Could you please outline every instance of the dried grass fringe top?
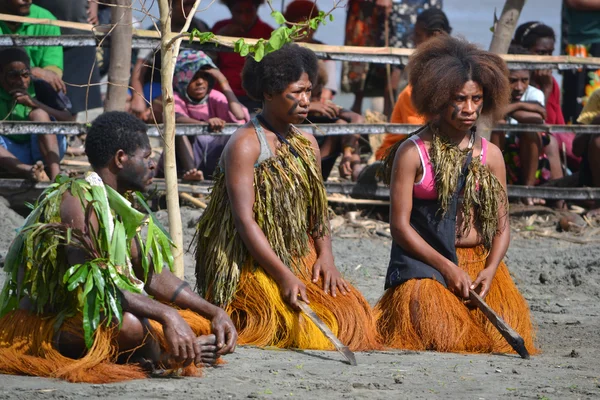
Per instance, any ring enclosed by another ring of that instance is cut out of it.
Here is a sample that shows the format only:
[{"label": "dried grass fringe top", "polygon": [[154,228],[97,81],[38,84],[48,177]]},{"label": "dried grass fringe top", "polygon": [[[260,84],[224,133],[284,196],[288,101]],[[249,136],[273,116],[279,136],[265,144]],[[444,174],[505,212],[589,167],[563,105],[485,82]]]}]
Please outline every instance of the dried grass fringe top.
[{"label": "dried grass fringe top", "polygon": [[[483,245],[487,250],[491,249],[493,238],[505,227],[499,227],[500,209],[504,207],[504,212],[508,214],[508,203],[506,191],[500,182],[487,165],[482,165],[480,157],[473,157],[468,167],[462,202],[463,224],[457,229],[460,235],[466,234],[470,231],[473,212],[475,217],[475,224]],[[410,134],[410,137],[421,132],[427,127],[434,132],[430,153],[430,160],[433,166],[435,178],[435,187],[438,194],[441,216],[446,213],[452,196],[455,192],[460,174],[469,150],[461,150],[457,145],[450,142],[443,134],[439,134],[439,129],[431,123]],[[404,141],[402,140],[390,148],[383,161],[382,172],[384,182],[388,185],[390,184],[393,164],[397,150]]]},{"label": "dried grass fringe top", "polygon": [[[254,167],[254,189],[255,195],[254,218],[277,255],[292,271],[297,272],[296,261],[308,253],[310,237],[319,238],[328,234],[327,211],[327,198],[321,175],[316,163],[316,158],[310,142],[298,129],[292,126],[288,141],[298,154],[298,158],[293,155],[288,145],[281,143],[274,157],[269,158]],[[211,302],[220,306],[226,306],[233,298],[236,292],[242,266],[250,261],[256,266],[236,229],[225,181],[225,172],[220,167],[215,175],[215,182],[211,192],[209,205],[198,222],[195,248],[197,289],[201,295]]]}]

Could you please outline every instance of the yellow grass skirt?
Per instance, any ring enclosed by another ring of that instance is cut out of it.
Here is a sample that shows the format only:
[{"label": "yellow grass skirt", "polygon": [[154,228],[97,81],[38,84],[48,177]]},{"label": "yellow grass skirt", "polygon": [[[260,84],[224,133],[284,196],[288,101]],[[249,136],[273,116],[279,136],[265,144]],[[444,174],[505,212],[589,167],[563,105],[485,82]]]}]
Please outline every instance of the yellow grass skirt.
[{"label": "yellow grass skirt", "polygon": [[[515,353],[509,344],[478,309],[470,310],[452,293],[441,284],[433,279],[412,279],[394,288],[387,290],[376,306],[376,312],[378,316],[378,329],[385,345],[393,348],[415,350],[431,350],[444,352],[493,353]],[[538,352],[534,345],[534,331],[528,306],[513,281],[504,262],[499,265],[486,300],[487,304],[524,338],[526,347],[532,355]],[[483,247],[457,248],[459,266],[474,280],[485,265],[486,258]]]},{"label": "yellow grass skirt", "polygon": [[[278,285],[262,268],[247,264],[243,267],[237,291],[227,310],[238,330],[240,344],[248,344],[260,346],[273,346],[283,348],[293,348],[323,350],[334,350],[333,346],[321,331],[305,316],[293,310],[281,297]],[[338,293],[336,298],[323,292],[321,279],[316,283],[312,283],[312,269],[317,257],[314,248],[311,244],[309,254],[296,264],[300,270],[297,275],[307,288],[307,294],[311,307],[341,341],[355,351],[382,349],[377,335],[376,322],[371,307],[358,290],[353,286],[345,296]]]},{"label": "yellow grass skirt", "polygon": [[[136,364],[116,364],[119,352],[116,342],[118,332],[116,328],[108,328],[104,325],[98,328],[93,345],[81,359],[74,359],[63,356],[52,344],[56,333],[54,329],[55,318],[39,316],[23,310],[18,310],[8,314],[0,319],[0,373],[4,374],[36,376],[63,379],[71,382],[94,383],[111,383],[145,378],[149,375]],[[198,336],[210,333],[210,322],[194,313],[182,310],[180,314]],[[81,317],[66,320],[61,327],[62,331],[83,337]],[[151,320],[155,338],[165,351],[166,345],[161,325]],[[200,376],[200,369],[190,365],[182,371],[182,375],[191,376]]]}]

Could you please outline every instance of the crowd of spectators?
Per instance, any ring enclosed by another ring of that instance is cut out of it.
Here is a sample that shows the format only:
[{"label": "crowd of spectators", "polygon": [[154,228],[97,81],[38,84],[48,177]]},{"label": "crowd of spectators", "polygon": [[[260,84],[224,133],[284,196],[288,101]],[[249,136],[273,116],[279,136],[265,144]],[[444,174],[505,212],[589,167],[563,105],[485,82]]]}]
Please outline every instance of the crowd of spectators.
[{"label": "crowd of spectators", "polygon": [[[491,139],[504,153],[509,184],[539,185],[577,173],[580,185],[600,187],[600,136],[519,131],[519,124],[600,124],[600,72],[582,69],[563,72],[562,88],[550,70],[510,70],[511,102],[499,123],[515,125],[514,131],[492,133]],[[83,112],[103,107],[100,83],[107,73],[109,52],[91,47],[27,46],[0,49],[0,118],[4,121],[73,121]],[[221,130],[225,123],[245,123],[260,110],[261,104],[247,94],[240,81],[245,58],[233,52],[204,52],[186,49],[178,55],[174,78],[176,124],[207,123],[212,130]],[[362,99],[373,94],[397,101],[385,105],[392,123],[423,124],[423,118],[416,113],[411,102],[411,87],[400,85],[401,69],[394,68],[386,75],[380,66],[361,63],[344,63],[340,89],[335,61],[320,61],[318,79],[314,83],[308,121],[315,123],[364,123]],[[436,35],[452,35],[451,25],[438,0],[405,0],[403,9],[391,0],[363,1],[349,1],[346,35],[346,44],[366,45],[418,46]],[[54,179],[60,171],[59,164],[67,148],[67,139],[61,135],[0,135],[0,164],[3,173],[40,181]],[[160,51],[136,50],[132,54],[130,88],[127,110],[146,122],[162,121]],[[350,134],[342,136],[320,136],[323,178],[327,179],[337,163],[340,178],[357,180],[371,151],[379,160],[402,135],[386,135],[380,147],[369,147],[363,135]],[[25,17],[97,24],[110,24],[110,7],[105,3],[85,0],[0,0],[0,13]],[[565,0],[566,45],[562,53],[583,57],[600,56],[600,1]],[[259,18],[258,11],[265,0],[221,0],[231,13],[231,18],[219,21],[203,21],[195,17],[188,28],[219,35],[268,39],[274,27]],[[177,138],[176,149],[180,177],[185,180],[203,180],[212,176],[227,140],[226,136],[182,136]],[[509,54],[553,55],[557,46],[556,33],[540,20],[519,24]],[[57,36],[61,34],[82,34],[86,32],[49,25],[0,21],[0,34],[36,36]],[[319,14],[315,1],[295,0],[287,5],[284,14],[289,23],[301,23]],[[175,32],[182,29],[195,0],[173,1],[172,27]],[[352,91],[356,98],[351,110],[338,106],[336,96],[343,90]],[[310,30],[303,41],[320,44]],[[528,205],[544,201],[530,198],[524,200]],[[382,20],[390,36],[382,36]]]}]

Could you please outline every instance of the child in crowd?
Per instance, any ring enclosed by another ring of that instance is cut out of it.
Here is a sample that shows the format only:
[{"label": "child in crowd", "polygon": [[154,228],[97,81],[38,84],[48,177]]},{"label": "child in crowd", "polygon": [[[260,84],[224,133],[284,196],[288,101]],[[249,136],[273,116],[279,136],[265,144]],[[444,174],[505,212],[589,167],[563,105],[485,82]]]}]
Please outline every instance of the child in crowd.
[{"label": "child in crowd", "polygon": [[[219,131],[224,127],[225,123],[244,123],[250,120],[248,111],[238,100],[227,79],[208,56],[201,51],[183,50],[178,57],[173,80],[176,120],[177,124],[194,124],[207,122],[212,130]],[[184,180],[201,180],[212,175],[229,136],[177,136],[175,141],[178,163]],[[162,162],[159,166],[159,173],[162,173]],[[221,91],[214,89],[217,83]]]},{"label": "child in crowd", "polygon": [[[573,142],[573,153],[582,158],[581,167],[579,173],[579,183],[583,186],[600,187],[600,131],[596,135],[578,134]],[[597,89],[590,95],[588,100],[577,120],[578,124],[593,125],[600,125],[600,89]]]},{"label": "child in crowd", "polygon": [[[232,15],[231,19],[224,20],[216,22],[211,31],[218,35],[252,38],[258,39],[261,38],[268,39],[274,29],[258,17],[258,9],[264,2],[264,0],[221,0],[229,9]],[[242,86],[241,73],[246,59],[234,53],[223,52],[219,52],[216,61],[218,67],[229,81],[234,94],[238,97],[241,103],[245,106],[253,113],[262,106],[261,104],[249,98]]]},{"label": "child in crowd", "polygon": [[[554,52],[556,38],[552,28],[540,22],[528,22],[519,26],[515,33],[514,43],[518,44],[534,55],[551,56]],[[543,70],[534,70],[531,75],[531,84],[542,91],[545,97],[547,114],[545,122],[551,124],[564,125],[565,121],[561,107],[561,88],[549,69]],[[562,154],[566,159],[568,168],[572,171],[578,171],[581,159],[573,154],[572,147],[575,134],[571,132],[563,132],[550,134],[555,139],[544,149],[550,160],[555,160],[560,163],[560,156],[555,158],[554,154]],[[551,168],[552,177],[555,178],[554,173],[561,169],[557,168]]]},{"label": "child in crowd", "polygon": [[[73,117],[68,110],[68,102],[58,95],[50,85],[44,81],[40,81],[35,84],[32,79],[30,59],[26,52],[22,49],[13,47],[0,51],[0,121],[18,121],[49,122],[54,119],[60,121],[72,121]],[[67,144],[66,138],[62,135],[0,135],[0,165],[3,169],[20,177],[40,181],[54,180],[60,172],[59,164],[66,150]],[[39,96],[35,95],[39,90]]]},{"label": "child in crowd", "polygon": [[[551,163],[544,150],[545,146],[549,145],[552,138],[544,132],[509,132],[505,134],[495,131],[492,135],[492,142],[503,150],[507,171],[507,179],[509,183],[531,186],[541,184],[553,178],[563,177],[559,159],[555,168],[556,176],[551,176]],[[521,70],[510,70],[509,75],[509,80],[511,91],[511,103],[504,110],[504,119],[500,123],[515,124],[543,124],[547,117],[544,93],[530,84],[531,72],[526,69]],[[510,45],[509,54],[530,54],[527,50],[517,45]],[[535,203],[542,204],[542,199],[524,199],[525,203],[531,205]]]}]

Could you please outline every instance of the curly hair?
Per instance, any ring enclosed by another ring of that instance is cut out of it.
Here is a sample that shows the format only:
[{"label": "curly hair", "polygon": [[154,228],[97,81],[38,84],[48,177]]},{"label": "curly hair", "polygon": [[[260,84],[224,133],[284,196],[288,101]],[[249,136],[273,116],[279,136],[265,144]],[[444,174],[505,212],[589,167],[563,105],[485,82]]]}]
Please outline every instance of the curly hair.
[{"label": "curly hair", "polygon": [[[239,0],[220,0],[220,2],[229,8],[230,8]],[[252,2],[257,8],[261,6],[260,5],[264,4],[265,0],[251,0]]]},{"label": "curly hair", "polygon": [[26,67],[30,68],[30,59],[27,53],[23,48],[19,47],[8,47],[4,48],[0,48],[0,68],[3,69],[7,65],[13,62],[21,62],[26,65]]},{"label": "curly hair", "polygon": [[530,49],[535,46],[538,40],[544,38],[549,38],[555,41],[556,39],[554,31],[551,27],[540,22],[532,21],[521,24],[516,30],[513,43],[520,45],[527,49]]},{"label": "curly hair", "polygon": [[452,30],[447,17],[445,13],[441,10],[437,8],[430,8],[425,10],[418,15],[416,20],[416,24],[420,24],[431,36],[436,32],[444,32],[451,35]]},{"label": "curly hair", "polygon": [[148,136],[146,135],[147,127],[145,123],[132,115],[125,112],[112,111],[104,113],[94,120],[87,133],[85,148],[88,159],[93,168],[101,168],[106,166],[118,150],[123,150],[126,154],[131,155],[139,148],[143,148],[150,147]]},{"label": "curly hair", "polygon": [[242,86],[250,97],[257,101],[264,101],[264,93],[273,94],[281,93],[286,89],[288,85],[299,80],[303,73],[307,73],[312,84],[315,85],[318,72],[318,61],[316,55],[309,49],[300,46],[296,44],[287,44],[280,49],[265,56],[260,62],[256,62],[252,57],[247,57],[242,73]]},{"label": "curly hair", "polygon": [[418,113],[430,120],[440,116],[469,79],[477,83],[483,88],[483,102],[482,115],[496,118],[501,114],[503,106],[509,102],[510,96],[510,88],[508,80],[508,70],[502,58],[495,54],[482,50],[463,39],[459,39],[446,35],[442,35],[432,39],[421,45],[412,55],[407,66],[409,73],[409,82],[413,88],[411,99]]}]

